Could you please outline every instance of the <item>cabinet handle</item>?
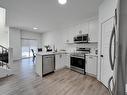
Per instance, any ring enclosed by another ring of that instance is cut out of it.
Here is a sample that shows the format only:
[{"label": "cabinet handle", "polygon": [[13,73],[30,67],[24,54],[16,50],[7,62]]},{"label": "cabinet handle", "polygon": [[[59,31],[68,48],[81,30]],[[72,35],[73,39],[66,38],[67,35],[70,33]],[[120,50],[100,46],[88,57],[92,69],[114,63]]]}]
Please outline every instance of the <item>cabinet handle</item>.
[{"label": "cabinet handle", "polygon": [[48,57],[43,57],[46,58],[50,58]]},{"label": "cabinet handle", "polygon": [[[114,88],[115,86],[113,78],[113,76],[109,79],[108,84],[108,88],[111,95],[115,95],[113,94],[114,92]],[[111,81],[113,85],[112,84],[113,88],[113,89],[111,89]]]}]

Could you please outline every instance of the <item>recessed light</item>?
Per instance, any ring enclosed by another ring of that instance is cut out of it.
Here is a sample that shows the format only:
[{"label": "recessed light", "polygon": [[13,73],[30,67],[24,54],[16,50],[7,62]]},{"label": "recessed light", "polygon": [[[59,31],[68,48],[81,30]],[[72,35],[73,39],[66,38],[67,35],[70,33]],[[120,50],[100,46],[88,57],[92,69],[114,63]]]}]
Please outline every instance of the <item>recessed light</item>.
[{"label": "recessed light", "polygon": [[39,28],[35,27],[32,29],[36,30]]},{"label": "recessed light", "polygon": [[58,0],[59,4],[64,5],[67,3],[67,0]]}]

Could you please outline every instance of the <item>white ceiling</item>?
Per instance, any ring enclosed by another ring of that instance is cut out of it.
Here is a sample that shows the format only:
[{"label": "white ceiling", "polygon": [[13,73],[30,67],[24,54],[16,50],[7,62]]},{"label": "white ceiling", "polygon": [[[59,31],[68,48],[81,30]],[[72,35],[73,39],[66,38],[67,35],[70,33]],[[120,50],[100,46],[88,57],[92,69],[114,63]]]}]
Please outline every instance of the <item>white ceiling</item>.
[{"label": "white ceiling", "polygon": [[68,0],[68,2],[66,5],[62,5],[64,6],[58,4],[57,0],[0,0],[0,7],[3,7],[7,9],[7,25],[11,27],[17,27],[22,29],[26,29],[30,31],[34,31],[31,29],[34,27],[38,27],[39,29],[35,31],[41,32],[52,31],[52,30],[65,28],[71,25],[76,24],[88,18],[92,17],[97,16],[98,7],[103,0]]}]

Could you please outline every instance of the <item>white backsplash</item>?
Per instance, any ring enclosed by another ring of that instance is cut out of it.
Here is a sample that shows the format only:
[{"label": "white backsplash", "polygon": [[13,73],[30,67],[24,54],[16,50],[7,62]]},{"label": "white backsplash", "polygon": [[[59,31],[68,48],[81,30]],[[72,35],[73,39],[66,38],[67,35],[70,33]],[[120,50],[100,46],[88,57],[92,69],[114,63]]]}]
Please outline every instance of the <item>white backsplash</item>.
[{"label": "white backsplash", "polygon": [[98,51],[98,44],[97,43],[95,44],[68,44],[64,47],[67,47],[65,48],[67,52],[72,52],[76,51],[76,48],[90,48],[91,49],[90,53],[95,54],[96,52],[97,49]]}]

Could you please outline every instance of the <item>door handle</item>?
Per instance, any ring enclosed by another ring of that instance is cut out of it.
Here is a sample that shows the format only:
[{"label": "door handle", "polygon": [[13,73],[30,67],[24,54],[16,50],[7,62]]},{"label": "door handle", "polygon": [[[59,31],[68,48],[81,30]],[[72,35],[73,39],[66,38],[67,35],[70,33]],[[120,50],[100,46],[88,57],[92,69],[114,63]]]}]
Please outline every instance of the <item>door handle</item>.
[{"label": "door handle", "polygon": [[[109,51],[109,59],[112,71],[114,69],[115,59],[116,47],[116,37],[115,30],[115,26],[114,26],[112,31],[110,40]],[[114,58],[112,60],[112,46],[113,36],[114,38]]]},{"label": "door handle", "polygon": [[[113,95],[114,91],[114,87],[115,87],[113,76],[109,79],[108,83],[108,87],[110,94],[111,95]],[[113,85],[112,86],[113,86],[111,90],[111,83],[111,81]]]},{"label": "door handle", "polygon": [[117,26],[117,9],[115,9],[115,23]]},{"label": "door handle", "polygon": [[100,57],[104,57],[102,54]]}]

